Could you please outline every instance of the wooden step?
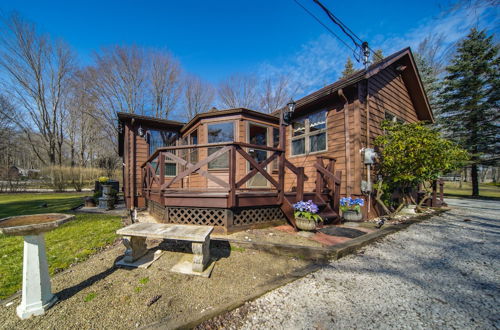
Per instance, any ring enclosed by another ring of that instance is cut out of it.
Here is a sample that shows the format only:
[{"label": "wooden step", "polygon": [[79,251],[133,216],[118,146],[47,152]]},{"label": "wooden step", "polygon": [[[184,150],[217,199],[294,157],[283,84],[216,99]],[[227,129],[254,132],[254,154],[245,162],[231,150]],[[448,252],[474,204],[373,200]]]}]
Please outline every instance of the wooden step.
[{"label": "wooden step", "polygon": [[324,223],[328,224],[332,224],[339,223],[340,221],[340,217],[337,213],[330,211],[326,212],[320,212],[319,214],[322,219],[323,219]]}]

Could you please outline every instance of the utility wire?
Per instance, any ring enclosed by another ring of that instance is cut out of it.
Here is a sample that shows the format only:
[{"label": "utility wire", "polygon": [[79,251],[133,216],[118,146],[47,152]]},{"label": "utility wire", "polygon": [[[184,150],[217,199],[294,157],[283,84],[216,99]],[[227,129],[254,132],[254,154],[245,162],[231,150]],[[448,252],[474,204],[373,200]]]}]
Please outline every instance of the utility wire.
[{"label": "utility wire", "polygon": [[[363,40],[358,36],[344,23],[327,8],[318,0],[313,0],[316,4],[322,8],[332,21],[340,27],[344,33],[350,37],[356,45],[357,46],[361,48],[358,43],[354,42],[354,38],[358,39],[363,44]],[[379,55],[371,48],[368,45],[367,48],[371,51],[373,55],[377,56],[381,61],[384,58]]]},{"label": "utility wire", "polygon": [[[327,8],[318,0],[313,0],[327,15],[333,23],[334,23],[351,39],[354,44],[356,48],[360,50],[362,55],[365,44],[369,51],[380,60],[384,59],[379,55],[371,48],[344,23]],[[361,56],[357,54],[356,50],[348,46],[344,40],[343,40],[336,34],[317,17],[299,2],[296,0],[294,0],[299,6],[311,16],[326,29],[352,51],[355,58],[359,63]]]},{"label": "utility wire", "polygon": [[[317,0],[312,0],[319,6],[320,6],[327,15],[335,24],[339,26],[344,33],[350,38],[357,47],[361,47],[361,46],[353,37],[353,35],[362,42],[362,40],[358,37],[346,26],[331,13],[321,2]],[[346,31],[346,27],[348,31],[350,32]]]},{"label": "utility wire", "polygon": [[[349,49],[353,52],[353,56],[355,57],[358,62],[360,61],[358,56],[356,50],[350,46],[334,32],[325,24],[315,15],[304,6],[297,0],[293,1],[298,5],[312,17],[320,24],[331,34]],[[357,43],[356,46],[358,46]]]}]

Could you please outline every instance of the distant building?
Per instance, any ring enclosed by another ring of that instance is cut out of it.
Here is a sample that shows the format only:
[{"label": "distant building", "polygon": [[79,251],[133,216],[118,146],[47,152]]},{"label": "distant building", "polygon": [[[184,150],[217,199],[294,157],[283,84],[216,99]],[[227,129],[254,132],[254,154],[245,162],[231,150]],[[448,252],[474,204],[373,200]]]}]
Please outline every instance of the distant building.
[{"label": "distant building", "polygon": [[35,179],[39,178],[40,174],[40,170],[36,169],[25,169],[14,165],[9,168],[8,173],[8,177],[12,179],[25,178]]}]

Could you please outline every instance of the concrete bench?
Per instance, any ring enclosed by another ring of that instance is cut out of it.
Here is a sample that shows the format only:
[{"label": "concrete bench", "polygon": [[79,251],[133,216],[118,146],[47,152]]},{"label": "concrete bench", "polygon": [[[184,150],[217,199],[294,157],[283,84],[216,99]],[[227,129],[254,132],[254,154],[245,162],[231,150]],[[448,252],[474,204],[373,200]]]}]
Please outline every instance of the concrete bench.
[{"label": "concrete bench", "polygon": [[146,238],[179,240],[192,242],[192,249],[194,256],[193,258],[192,271],[200,273],[204,271],[210,260],[210,253],[209,249],[210,239],[210,235],[214,228],[210,226],[176,225],[172,224],[143,223],[136,223],[118,230],[116,234],[124,236],[123,242],[127,249],[123,261],[126,263],[132,263],[143,256],[147,253]]}]

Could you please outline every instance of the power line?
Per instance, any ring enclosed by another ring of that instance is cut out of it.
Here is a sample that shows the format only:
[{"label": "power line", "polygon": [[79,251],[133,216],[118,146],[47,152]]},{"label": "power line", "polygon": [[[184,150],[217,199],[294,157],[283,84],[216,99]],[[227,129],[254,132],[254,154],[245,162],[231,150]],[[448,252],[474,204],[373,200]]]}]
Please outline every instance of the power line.
[{"label": "power line", "polygon": [[[337,17],[327,8],[318,0],[313,0],[315,3],[323,9],[327,15],[332,21],[333,22],[340,27],[345,34],[348,35],[355,44],[357,46],[363,49],[366,44],[367,49],[370,51],[381,60],[384,58],[379,55],[371,48],[358,36],[344,23]],[[361,46],[356,42],[355,42],[354,38],[358,39],[362,44],[362,46]]]},{"label": "power line", "polygon": [[354,37],[363,42],[360,38],[356,35],[343,23],[334,16],[321,2],[317,0],[313,0],[316,4],[322,8],[330,19],[331,20],[337,25],[341,28],[341,29],[353,42],[357,47],[361,47],[359,43],[354,39]]},{"label": "power line", "polygon": [[315,15],[304,6],[297,0],[293,1],[298,5],[312,17],[320,24],[331,34],[349,49],[353,52],[353,55],[358,62],[359,62],[359,58],[357,54],[356,55],[356,50],[350,46],[334,32],[325,24]]},{"label": "power line", "polygon": [[[352,51],[355,58],[359,63],[361,58],[359,57],[364,57],[363,61],[366,67],[368,63],[368,57],[370,52],[380,60],[384,59],[371,48],[369,46],[367,42],[362,40],[359,36],[355,34],[352,30],[318,0],[313,0],[327,15],[331,21],[339,27],[345,35],[349,37],[355,46],[355,50],[351,47],[316,16],[304,6],[297,0],[294,0],[299,6],[311,16],[336,38]],[[357,50],[362,54],[360,56],[356,50]]]}]

